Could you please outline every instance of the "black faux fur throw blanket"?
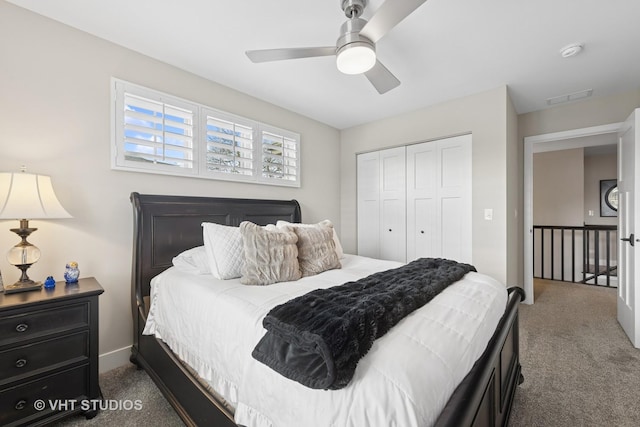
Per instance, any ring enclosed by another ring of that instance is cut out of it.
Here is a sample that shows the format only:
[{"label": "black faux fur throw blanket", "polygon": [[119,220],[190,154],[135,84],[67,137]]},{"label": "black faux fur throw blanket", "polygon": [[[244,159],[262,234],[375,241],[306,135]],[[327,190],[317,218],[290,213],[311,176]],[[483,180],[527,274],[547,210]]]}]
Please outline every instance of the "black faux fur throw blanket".
[{"label": "black faux fur throw blanket", "polygon": [[339,389],[345,387],[353,376],[357,363],[370,349],[374,340],[382,336],[402,319],[431,300],[449,285],[459,280],[470,271],[476,271],[473,266],[444,259],[422,258],[401,267],[373,274],[360,280],[326,289],[318,289],[273,308],[262,322],[267,331],[252,353],[253,357],[288,378],[314,389]]}]

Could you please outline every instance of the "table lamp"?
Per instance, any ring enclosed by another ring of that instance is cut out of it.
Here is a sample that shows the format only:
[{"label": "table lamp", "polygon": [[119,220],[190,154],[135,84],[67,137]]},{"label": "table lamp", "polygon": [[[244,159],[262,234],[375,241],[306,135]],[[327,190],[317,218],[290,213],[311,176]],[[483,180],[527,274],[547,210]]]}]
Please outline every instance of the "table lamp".
[{"label": "table lamp", "polygon": [[40,250],[35,246],[27,241],[27,237],[38,228],[29,228],[29,219],[48,219],[71,218],[70,214],[62,207],[55,194],[49,176],[26,173],[24,166],[22,172],[14,173],[0,173],[0,219],[19,219],[19,228],[9,229],[23,239],[8,252],[7,257],[8,262],[22,271],[20,279],[12,285],[5,285],[5,294],[41,289],[42,283],[31,280],[27,274],[27,269],[40,259]]}]

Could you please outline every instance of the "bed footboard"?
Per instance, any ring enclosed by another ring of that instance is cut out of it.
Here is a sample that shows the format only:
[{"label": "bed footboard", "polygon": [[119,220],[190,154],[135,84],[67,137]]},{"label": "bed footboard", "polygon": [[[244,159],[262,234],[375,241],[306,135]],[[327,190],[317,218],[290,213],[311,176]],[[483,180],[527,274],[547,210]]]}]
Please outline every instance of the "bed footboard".
[{"label": "bed footboard", "polygon": [[518,287],[508,288],[509,296],[506,311],[499,323],[495,333],[482,356],[475,364],[472,369],[455,391],[436,423],[436,427],[483,426],[507,426],[516,388],[524,379],[522,374],[519,356],[519,335],[518,308],[520,303],[525,297],[524,291]]}]

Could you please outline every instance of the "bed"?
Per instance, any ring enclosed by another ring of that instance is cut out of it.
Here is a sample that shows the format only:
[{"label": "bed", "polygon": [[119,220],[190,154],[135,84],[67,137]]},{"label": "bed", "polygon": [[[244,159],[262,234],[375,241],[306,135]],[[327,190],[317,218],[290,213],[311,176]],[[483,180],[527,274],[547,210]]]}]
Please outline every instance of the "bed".
[{"label": "bed", "polygon": [[[131,200],[134,211],[134,236],[132,278],[133,341],[131,361],[147,372],[179,415],[187,425],[235,426],[232,405],[215,392],[160,339],[143,333],[151,305],[151,280],[171,268],[173,257],[185,250],[203,244],[201,223],[206,222],[237,226],[243,221],[250,221],[259,225],[273,224],[280,220],[296,223],[301,222],[300,205],[295,201],[285,201],[146,195],[132,193]],[[516,385],[522,381],[518,350],[518,305],[523,296],[521,288],[509,288],[505,312],[500,316],[486,348],[452,394],[435,422],[435,426],[507,426]]]}]

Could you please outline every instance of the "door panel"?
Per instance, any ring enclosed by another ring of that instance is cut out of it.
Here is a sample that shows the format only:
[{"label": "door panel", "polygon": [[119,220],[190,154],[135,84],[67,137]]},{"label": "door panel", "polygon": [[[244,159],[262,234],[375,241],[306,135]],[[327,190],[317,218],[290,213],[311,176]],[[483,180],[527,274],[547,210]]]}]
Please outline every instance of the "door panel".
[{"label": "door panel", "polygon": [[393,260],[406,262],[406,214],[405,147],[399,147],[380,151],[357,155],[357,199],[358,219],[357,223],[358,233],[358,254],[374,258]]},{"label": "door panel", "polygon": [[461,262],[472,263],[472,200],[471,196],[472,186],[472,135],[464,135],[438,141],[439,173],[440,179],[437,190],[440,207],[439,212],[440,216],[439,221],[441,225],[441,257],[450,258]]},{"label": "door panel", "polygon": [[380,258],[402,262],[406,262],[406,153],[405,146],[380,151],[381,183],[381,225]]},{"label": "door panel", "polygon": [[452,188],[464,186],[466,175],[465,166],[463,148],[459,141],[448,141],[448,143],[442,142],[440,149],[441,169],[442,173],[441,186],[443,188]]},{"label": "door panel", "polygon": [[437,144],[433,142],[412,145],[407,147],[406,163],[407,167],[407,260],[411,261],[420,257],[439,257],[439,235],[436,231],[437,217],[436,192],[437,182]]},{"label": "door panel", "polygon": [[640,213],[635,195],[635,190],[640,189],[637,176],[640,171],[640,150],[636,149],[635,145],[638,138],[640,109],[636,109],[624,124],[619,134],[618,154],[619,168],[618,185],[619,193],[618,230],[620,239],[618,243],[618,272],[619,276],[617,304],[618,321],[635,347],[640,348],[640,306],[635,284],[640,277],[640,269],[638,247],[637,231],[635,227],[640,221],[638,217]]},{"label": "door panel", "polygon": [[406,262],[406,246],[405,209],[405,201],[402,197],[401,199],[387,199],[382,201],[382,226],[381,235],[380,256],[382,259],[391,260],[402,262]]},{"label": "door panel", "polygon": [[463,238],[461,225],[464,221],[465,212],[462,208],[462,200],[459,198],[442,198],[441,203],[442,220],[441,233],[442,250],[441,257],[467,262],[465,251],[465,246],[469,244],[464,242]]},{"label": "door panel", "polygon": [[378,200],[365,200],[359,204],[359,210],[368,214],[358,216],[358,254],[364,256],[375,258],[380,258],[380,239],[379,232],[380,228],[379,202]]},{"label": "door panel", "polygon": [[439,256],[437,249],[440,237],[436,225],[436,208],[434,199],[416,198],[411,200],[414,207],[412,215],[407,215],[414,218],[414,223],[410,232],[408,231],[407,237],[408,253],[407,252],[408,261],[422,257],[435,257]]},{"label": "door panel", "polygon": [[380,258],[380,237],[379,233],[380,227],[380,161],[379,152],[359,154],[357,157],[357,246],[358,254],[374,258]]}]

